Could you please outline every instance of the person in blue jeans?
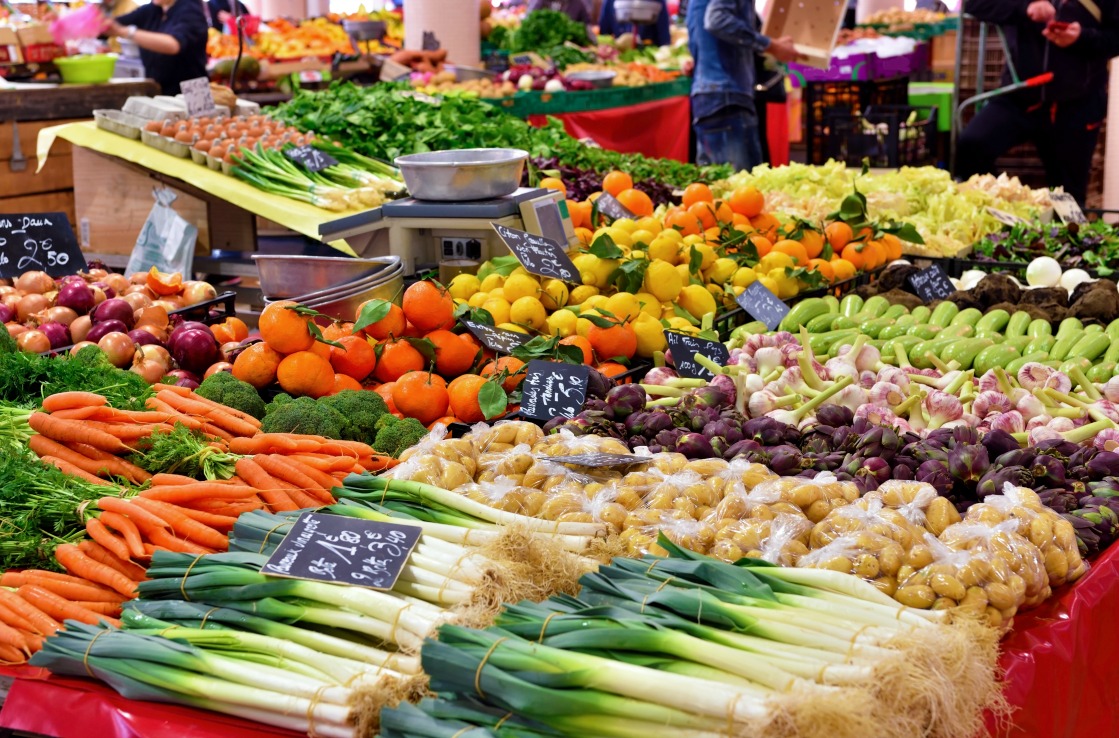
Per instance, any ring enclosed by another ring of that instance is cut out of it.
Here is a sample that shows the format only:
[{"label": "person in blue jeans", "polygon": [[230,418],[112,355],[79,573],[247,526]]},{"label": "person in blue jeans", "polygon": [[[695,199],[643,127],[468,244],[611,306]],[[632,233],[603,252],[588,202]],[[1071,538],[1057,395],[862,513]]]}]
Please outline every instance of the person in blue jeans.
[{"label": "person in blue jeans", "polygon": [[686,20],[689,36],[689,47],[695,62],[691,94],[692,118],[696,141],[696,157],[699,164],[731,164],[737,171],[750,169],[763,162],[757,112],[755,105],[755,54],[766,53],[783,62],[794,61],[798,56],[791,37],[770,38],[757,31],[757,18],[753,0],[691,0],[688,5]]}]

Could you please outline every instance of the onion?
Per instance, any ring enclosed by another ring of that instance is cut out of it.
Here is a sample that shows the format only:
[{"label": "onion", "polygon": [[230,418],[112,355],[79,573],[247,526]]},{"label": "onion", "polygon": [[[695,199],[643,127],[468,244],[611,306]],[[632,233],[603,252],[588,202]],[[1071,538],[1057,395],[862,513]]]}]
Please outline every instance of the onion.
[{"label": "onion", "polygon": [[146,356],[140,351],[136,351],[129,371],[139,376],[150,384],[154,384],[158,382],[165,376],[167,369],[162,363]]},{"label": "onion", "polygon": [[71,355],[75,355],[82,349],[88,346],[96,346],[95,342],[87,341],[81,341],[76,343],[71,347],[70,352]]},{"label": "onion", "polygon": [[110,332],[101,337],[96,344],[105,353],[110,363],[119,368],[127,367],[131,362],[136,349],[135,345],[130,337],[122,332]]},{"label": "onion", "polygon": [[135,293],[125,294],[120,298],[130,305],[135,313],[144,308],[150,306],[152,299],[143,293]]},{"label": "onion", "polygon": [[138,345],[162,345],[158,337],[143,328],[138,328],[128,332],[128,336]]},{"label": "onion", "polygon": [[135,294],[142,294],[147,296],[151,299],[155,299],[155,294],[144,284],[131,284],[128,288],[123,291],[122,295]]},{"label": "onion", "polygon": [[15,284],[16,289],[28,293],[41,294],[54,289],[55,285],[54,280],[46,272],[40,271],[29,271],[22,274],[16,279]]},{"label": "onion", "polygon": [[221,344],[220,349],[221,355],[225,361],[232,361],[243,347],[240,341],[232,341]]},{"label": "onion", "polygon": [[5,285],[0,287],[0,297],[19,292],[13,286]]},{"label": "onion", "polygon": [[98,289],[99,289],[104,293],[106,298],[109,299],[113,298],[117,296],[116,291],[105,282],[96,282],[93,286]]},{"label": "onion", "polygon": [[130,329],[121,321],[117,320],[111,320],[93,325],[83,338],[92,341],[99,343],[101,338],[110,333],[118,332],[124,334]]},{"label": "onion", "polygon": [[8,322],[5,327],[12,338],[18,338],[21,334],[26,332],[31,329],[24,325],[17,322]]},{"label": "onion", "polygon": [[100,268],[92,268],[84,275],[91,281],[101,280],[108,276],[109,272],[107,270]]},{"label": "onion", "polygon": [[213,364],[205,371],[204,378],[208,378],[213,374],[220,372],[232,372],[232,364],[228,362],[222,361]]},{"label": "onion", "polygon": [[44,292],[44,297],[48,300],[48,304],[53,306],[56,302],[56,299],[58,294],[58,290],[51,290],[45,293]]},{"label": "onion", "polygon": [[37,330],[28,330],[17,337],[16,342],[20,351],[27,353],[40,353],[48,351],[52,348],[50,339],[43,331]]},{"label": "onion", "polygon": [[126,330],[133,326],[134,318],[134,312],[132,306],[122,298],[110,298],[95,307],[91,314],[94,324],[105,322],[111,320],[118,320],[127,326]]},{"label": "onion", "polygon": [[118,295],[122,294],[130,285],[129,280],[121,274],[115,273],[111,273],[105,276],[102,281]]},{"label": "onion", "polygon": [[173,364],[170,354],[164,347],[156,345],[142,345],[137,348],[137,353],[143,356],[149,360],[159,362],[163,367],[164,375],[170,370]]},{"label": "onion", "polygon": [[0,303],[9,307],[14,311],[16,310],[19,303],[23,296],[21,293],[15,292],[0,297]]},{"label": "onion", "polygon": [[60,306],[56,306],[46,310],[42,315],[44,322],[55,322],[60,323],[65,326],[69,326],[78,316],[77,312],[70,308]]},{"label": "onion", "polygon": [[176,381],[174,381],[175,386],[181,386],[196,390],[200,382],[199,377],[195,374],[189,371],[182,369],[177,369],[168,372],[167,375]]},{"label": "onion", "polygon": [[181,295],[185,305],[192,305],[212,299],[218,295],[215,287],[206,282],[200,281],[187,281],[183,283],[183,287]]},{"label": "onion", "polygon": [[78,342],[85,341],[92,326],[91,318],[87,315],[81,315],[71,322],[69,327],[72,339]]},{"label": "onion", "polygon": [[103,289],[98,286],[94,285],[89,287],[93,293],[94,297],[94,305],[99,304],[106,299],[106,295]]},{"label": "onion", "polygon": [[132,285],[146,285],[147,274],[146,272],[134,272],[129,279]]},{"label": "onion", "polygon": [[39,330],[47,336],[50,343],[50,348],[55,349],[72,344],[70,333],[66,325],[56,322],[47,322],[40,325]]},{"label": "onion", "polygon": [[200,375],[211,364],[220,359],[219,345],[211,332],[207,330],[189,330],[172,337],[171,353],[177,364],[181,367]]},{"label": "onion", "polygon": [[170,325],[169,316],[167,310],[161,306],[153,304],[140,310],[136,317],[135,327],[140,327],[149,326],[161,329],[165,329]]},{"label": "onion", "polygon": [[0,323],[7,323],[13,320],[16,315],[16,311],[11,307],[4,304],[0,304]]},{"label": "onion", "polygon": [[1053,257],[1036,257],[1027,267],[1026,275],[1028,284],[1032,286],[1039,286],[1052,287],[1058,284],[1062,274],[1060,264]]},{"label": "onion", "polygon": [[43,311],[49,307],[49,303],[47,299],[44,295],[36,293],[29,293],[20,298],[16,306],[17,319],[21,321],[26,321],[34,314]]},{"label": "onion", "polygon": [[170,351],[174,352],[178,337],[189,331],[200,330],[213,334],[206,324],[196,321],[185,321],[176,326],[172,331],[167,342],[167,346]]},{"label": "onion", "polygon": [[181,295],[170,295],[162,297],[158,300],[153,301],[153,305],[163,305],[168,311],[172,311],[180,309],[186,305]]},{"label": "onion", "polygon": [[146,332],[158,340],[158,344],[163,345],[169,336],[166,330],[150,325],[143,325],[138,327],[134,330]]}]

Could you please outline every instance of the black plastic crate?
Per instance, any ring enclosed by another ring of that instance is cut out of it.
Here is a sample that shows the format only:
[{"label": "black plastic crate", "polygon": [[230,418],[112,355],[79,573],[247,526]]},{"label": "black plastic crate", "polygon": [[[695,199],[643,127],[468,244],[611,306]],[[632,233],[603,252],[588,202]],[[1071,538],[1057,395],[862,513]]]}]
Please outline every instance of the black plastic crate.
[{"label": "black plastic crate", "polygon": [[936,106],[872,105],[860,113],[834,113],[829,116],[827,129],[830,133],[825,140],[825,157],[845,162],[849,166],[860,166],[865,159],[871,167],[886,168],[933,165],[937,159]]},{"label": "black plastic crate", "polygon": [[871,107],[895,105],[905,106],[908,102],[909,76],[903,76],[879,80],[811,82],[806,84],[804,93],[806,124],[806,158],[808,164],[822,164],[826,162],[827,141],[831,133],[829,126],[830,121],[837,116],[848,118],[859,115]]}]

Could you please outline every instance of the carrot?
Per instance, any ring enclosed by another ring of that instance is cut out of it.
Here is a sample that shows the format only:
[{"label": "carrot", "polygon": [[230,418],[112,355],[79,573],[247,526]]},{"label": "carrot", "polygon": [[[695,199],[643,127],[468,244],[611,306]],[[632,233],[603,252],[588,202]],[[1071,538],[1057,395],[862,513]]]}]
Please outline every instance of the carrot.
[{"label": "carrot", "polygon": [[146,438],[157,432],[170,432],[173,428],[167,424],[158,423],[152,424],[139,424],[115,423],[91,420],[82,421],[82,426],[109,434],[121,441],[133,441]]},{"label": "carrot", "polygon": [[211,406],[199,401],[192,396],[185,396],[166,390],[157,392],[157,397],[181,412],[189,413],[206,418],[211,422],[235,435],[244,436],[254,436],[257,432],[257,427],[229,413],[227,408],[223,406]]},{"label": "carrot", "polygon": [[322,489],[320,485],[286,457],[278,455],[258,455],[253,458],[262,468],[275,478],[289,482],[300,489],[310,491]]},{"label": "carrot", "polygon": [[317,487],[323,489],[323,494],[331,497],[331,503],[334,502],[333,496],[330,491],[339,484],[326,472],[318,469],[304,461],[302,458],[294,457],[280,457],[286,459],[286,461],[314,481]]},{"label": "carrot", "polygon": [[238,475],[247,481],[269,508],[272,512],[285,511],[291,511],[299,509],[273,477],[260,466],[253,457],[245,456],[236,462],[236,470]]},{"label": "carrot", "polygon": [[296,460],[321,472],[328,473],[341,470],[349,470],[353,465],[357,457],[342,455],[306,454],[294,454],[288,456],[289,459]]},{"label": "carrot", "polygon": [[201,432],[220,438],[226,441],[232,440],[235,436],[231,433],[211,423],[207,422],[201,426]]},{"label": "carrot", "polygon": [[73,619],[86,624],[95,625],[109,618],[87,610],[55,594],[35,585],[25,585],[19,589],[18,593],[31,604],[55,619],[61,621]]},{"label": "carrot", "polygon": [[351,449],[355,451],[361,456],[375,455],[377,452],[370,445],[357,441],[333,440],[328,443],[340,445],[342,447]]},{"label": "carrot", "polygon": [[399,460],[387,455],[378,454],[367,460],[363,460],[362,467],[367,471],[383,471],[397,466],[400,462]]},{"label": "carrot", "polygon": [[175,506],[147,498],[136,498],[135,503],[167,521],[176,534],[190,539],[196,543],[218,550],[228,550],[228,538],[223,534],[189,517]]},{"label": "carrot", "polygon": [[180,508],[184,515],[196,521],[213,528],[221,532],[228,533],[236,522],[236,516],[228,516],[206,511],[187,508]]},{"label": "carrot", "polygon": [[20,632],[21,634],[27,642],[31,651],[34,653],[42,649],[44,638],[37,634],[25,630]]},{"label": "carrot", "polygon": [[103,474],[121,477],[135,483],[141,483],[149,479],[151,475],[139,467],[86,444],[71,444],[84,446],[107,456],[103,459],[94,459],[79,452],[41,435],[33,435],[29,441],[29,447],[39,456],[52,456],[66,461],[91,474],[98,475]]},{"label": "carrot", "polygon": [[28,657],[17,649],[4,645],[0,645],[0,664],[7,665],[17,665],[27,663]]},{"label": "carrot", "polygon": [[12,590],[0,589],[0,604],[4,604],[11,610],[29,622],[33,632],[43,635],[51,635],[61,628],[61,624],[22,597]]},{"label": "carrot", "polygon": [[25,632],[33,631],[33,626],[29,620],[14,611],[5,604],[0,604],[0,621],[12,627]]},{"label": "carrot", "polygon": [[0,625],[0,644],[9,646],[25,652],[29,652],[29,645],[24,637],[19,630],[1,622]]},{"label": "carrot", "polygon": [[199,482],[196,479],[183,475],[167,473],[156,473],[150,480],[152,486],[192,484]]},{"label": "carrot", "polygon": [[202,426],[202,421],[189,415],[180,412],[157,397],[152,397],[145,400],[145,406],[153,410],[163,412],[171,416],[168,424],[175,424],[180,423],[192,430],[200,430]]},{"label": "carrot", "polygon": [[67,391],[53,394],[43,400],[42,409],[46,412],[50,413],[60,410],[90,407],[97,407],[107,405],[109,401],[104,397],[93,392],[77,391]]},{"label": "carrot", "polygon": [[100,523],[118,532],[124,540],[131,556],[143,556],[143,543],[140,532],[136,524],[127,517],[118,513],[107,511],[100,514]]},{"label": "carrot", "polygon": [[102,584],[127,597],[131,598],[136,596],[136,582],[132,580],[116,569],[92,558],[82,551],[78,546],[71,544],[62,544],[55,548],[55,557],[66,570],[77,576],[81,576],[91,581]]},{"label": "carrot", "polygon": [[184,513],[190,510],[228,517],[237,517],[246,512],[263,508],[264,504],[258,497],[248,501],[240,501],[227,504],[223,501],[218,500],[212,501],[199,501],[188,506],[180,506]]},{"label": "carrot", "polygon": [[325,440],[315,436],[305,436],[297,434],[263,434],[259,433],[251,438],[242,438],[231,441],[230,448],[231,452],[244,455],[273,452],[287,453],[308,452],[315,452]]},{"label": "carrot", "polygon": [[105,460],[119,458],[112,454],[85,444],[74,442],[69,447],[86,457],[95,460]]},{"label": "carrot", "polygon": [[40,458],[42,462],[52,465],[69,475],[81,478],[88,482],[104,486],[116,486],[113,483],[100,478],[80,468],[65,460],[48,455]]},{"label": "carrot", "polygon": [[160,531],[153,535],[151,539],[156,546],[173,552],[188,553],[199,555],[211,553],[215,553],[214,549],[204,547],[187,540],[179,538],[165,531]]},{"label": "carrot", "polygon": [[86,539],[78,544],[80,551],[93,560],[111,568],[127,578],[135,582],[146,580],[146,568],[126,559],[121,559],[95,541]]},{"label": "carrot", "polygon": [[0,576],[0,585],[7,587],[19,587],[27,585],[35,585],[71,600],[79,600],[95,601],[119,604],[124,598],[116,592],[88,582],[84,580],[68,581],[41,576],[34,570],[19,572],[9,571]]},{"label": "carrot", "polygon": [[174,385],[157,384],[152,386],[157,392],[167,391],[203,404],[238,418],[257,428],[261,427],[261,421],[252,415],[201,396],[187,388]]},{"label": "carrot", "polygon": [[119,423],[164,424],[174,421],[179,413],[170,413],[162,411],[156,411],[124,410],[112,408],[102,408],[103,413],[101,417],[111,422]]},{"label": "carrot", "polygon": [[107,432],[89,427],[89,423],[70,420],[57,419],[45,413],[37,412],[30,415],[29,424],[33,430],[54,440],[62,443],[75,442],[82,442],[111,453],[123,453],[130,450],[119,438]]},{"label": "carrot", "polygon": [[202,497],[208,497],[216,499],[239,499],[252,496],[255,491],[250,487],[209,482],[196,482],[191,485],[164,485],[150,488],[139,493],[135,499],[148,499],[171,503],[179,503]]},{"label": "carrot", "polygon": [[64,409],[51,412],[51,416],[58,419],[73,420],[84,420],[105,417],[105,412],[106,408],[95,406],[81,407],[83,408]]},{"label": "carrot", "polygon": [[116,617],[121,613],[121,605],[107,602],[71,600],[74,604],[94,613]]},{"label": "carrot", "polygon": [[156,529],[169,527],[164,520],[125,499],[114,497],[102,497],[97,504],[99,509],[108,512],[114,512],[128,517],[138,528],[149,529]]},{"label": "carrot", "polygon": [[131,554],[128,545],[113,533],[97,517],[90,517],[86,522],[86,531],[93,540],[99,543],[119,558],[123,560],[130,558]]},{"label": "carrot", "polygon": [[[365,454],[363,450],[359,450],[341,443],[329,442],[321,444],[317,451],[317,453],[333,457],[343,456],[351,459],[355,459]],[[373,453],[371,447],[368,452],[369,454]]]}]

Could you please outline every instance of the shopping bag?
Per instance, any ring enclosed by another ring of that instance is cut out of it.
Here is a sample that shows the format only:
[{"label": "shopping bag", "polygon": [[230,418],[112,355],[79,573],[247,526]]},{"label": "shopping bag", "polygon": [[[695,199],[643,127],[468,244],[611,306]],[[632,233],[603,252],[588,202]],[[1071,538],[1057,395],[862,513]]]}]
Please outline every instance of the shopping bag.
[{"label": "shopping bag", "polygon": [[127,265],[126,275],[148,271],[154,266],[163,272],[176,272],[187,276],[191,273],[198,228],[189,223],[170,206],[178,196],[168,188],[157,188],[152,191],[156,202],[142,228]]}]

